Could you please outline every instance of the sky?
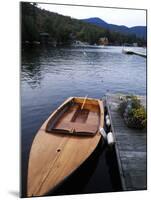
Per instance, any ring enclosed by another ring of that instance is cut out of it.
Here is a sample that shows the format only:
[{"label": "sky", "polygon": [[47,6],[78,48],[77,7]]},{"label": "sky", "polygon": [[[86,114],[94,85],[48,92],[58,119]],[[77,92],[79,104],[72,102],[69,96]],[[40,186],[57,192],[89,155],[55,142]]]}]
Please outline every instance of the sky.
[{"label": "sky", "polygon": [[137,26],[146,26],[146,11],[144,10],[125,9],[109,8],[92,7],[76,6],[70,6],[46,4],[38,4],[38,7],[67,16],[78,19],[83,19],[93,17],[98,17],[110,24],[123,25],[130,27]]}]

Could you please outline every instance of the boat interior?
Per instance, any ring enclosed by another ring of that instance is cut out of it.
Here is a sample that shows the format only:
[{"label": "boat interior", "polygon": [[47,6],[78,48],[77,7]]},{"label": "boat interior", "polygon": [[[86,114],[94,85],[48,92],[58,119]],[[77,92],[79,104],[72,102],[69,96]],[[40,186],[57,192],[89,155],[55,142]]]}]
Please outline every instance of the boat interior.
[{"label": "boat interior", "polygon": [[101,109],[98,101],[97,100],[93,100],[86,98],[73,98],[73,99],[62,106],[60,107],[50,119],[47,124],[46,128],[46,132],[57,133],[63,133],[79,135],[90,135],[92,136],[96,134],[99,128],[100,124],[100,117],[101,117],[100,113],[100,109]]}]

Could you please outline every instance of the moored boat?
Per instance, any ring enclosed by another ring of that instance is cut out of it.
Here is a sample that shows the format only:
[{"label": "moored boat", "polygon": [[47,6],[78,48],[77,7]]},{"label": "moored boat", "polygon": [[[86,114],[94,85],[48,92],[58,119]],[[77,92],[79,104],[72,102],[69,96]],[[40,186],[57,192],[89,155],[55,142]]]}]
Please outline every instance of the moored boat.
[{"label": "moored boat", "polygon": [[95,149],[99,142],[102,137],[99,131],[104,125],[104,112],[103,103],[101,100],[97,99],[78,97],[70,97],[50,115],[48,119],[44,123],[39,130],[34,139],[31,149],[29,157],[28,169],[27,186],[27,197],[36,196],[42,196],[51,191],[59,184],[62,182],[80,166],[92,153]]}]

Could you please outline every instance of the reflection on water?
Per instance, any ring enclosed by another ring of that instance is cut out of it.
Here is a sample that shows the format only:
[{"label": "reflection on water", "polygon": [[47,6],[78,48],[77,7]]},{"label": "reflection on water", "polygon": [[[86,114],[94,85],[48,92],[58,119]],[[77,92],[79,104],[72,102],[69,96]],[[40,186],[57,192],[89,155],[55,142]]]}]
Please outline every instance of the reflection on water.
[{"label": "reflection on water", "polygon": [[[25,194],[26,190],[26,186],[27,166],[30,147],[33,139],[37,131],[45,119],[49,116],[51,112],[59,106],[64,100],[70,96],[84,96],[88,95],[90,97],[99,98],[106,94],[106,92],[121,92],[142,94],[146,94],[146,59],[135,55],[127,55],[122,53],[122,47],[91,48],[55,48],[36,46],[38,47],[30,47],[23,47],[22,51],[21,70],[21,129],[22,161],[22,193]],[[109,186],[111,181],[106,170],[105,174],[108,187],[108,191],[113,191],[112,187]],[[102,177],[101,173],[97,172],[95,175],[91,177],[91,182]],[[93,184],[89,184],[83,191],[89,192]],[[98,160],[105,159],[105,153]],[[137,48],[137,50],[143,51],[143,48]]]},{"label": "reflection on water", "polygon": [[32,48],[23,49],[22,55],[22,74],[21,78],[23,87],[27,84],[32,88],[35,87],[40,88],[42,83],[42,88],[45,93],[49,87],[49,92],[58,90],[59,94],[67,90],[68,88],[68,94],[72,93],[76,95],[81,94],[82,91],[90,96],[100,96],[104,95],[107,89],[113,92],[120,91],[127,92],[131,92],[145,94],[146,84],[146,61],[144,58],[134,55],[126,55],[121,53],[122,48],[118,47],[110,47],[102,49],[80,48],[75,49],[63,48],[58,49],[56,48],[37,48],[30,49]]}]

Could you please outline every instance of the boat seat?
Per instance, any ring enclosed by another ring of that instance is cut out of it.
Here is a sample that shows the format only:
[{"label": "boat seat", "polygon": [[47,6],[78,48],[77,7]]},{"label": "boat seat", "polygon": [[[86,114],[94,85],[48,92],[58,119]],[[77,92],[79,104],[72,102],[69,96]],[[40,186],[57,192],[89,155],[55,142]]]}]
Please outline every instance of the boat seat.
[{"label": "boat seat", "polygon": [[74,133],[85,133],[90,134],[92,135],[96,133],[98,129],[97,125],[88,124],[86,123],[84,124],[76,122],[63,122],[58,124],[53,128],[52,132],[53,131],[59,132],[61,131],[71,133],[69,132]]}]

